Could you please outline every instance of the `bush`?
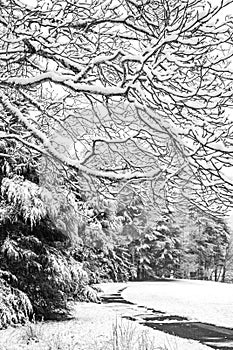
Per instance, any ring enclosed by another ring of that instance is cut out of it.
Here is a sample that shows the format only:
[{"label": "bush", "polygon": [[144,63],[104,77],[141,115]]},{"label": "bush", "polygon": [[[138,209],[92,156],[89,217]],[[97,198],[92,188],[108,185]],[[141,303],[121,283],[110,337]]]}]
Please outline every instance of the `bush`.
[{"label": "bush", "polygon": [[[16,175],[2,178],[1,189],[2,197],[0,201],[0,265],[5,272],[17,277],[9,281],[9,285],[27,294],[33,308],[36,318],[51,319],[59,319],[69,316],[68,302],[72,300],[96,300],[96,293],[88,285],[88,277],[80,262],[76,261],[72,256],[71,251],[72,244],[77,245],[78,241],[74,242],[74,236],[77,237],[76,224],[80,221],[77,212],[77,204],[75,198],[60,188],[56,192],[54,186],[50,191],[26,179],[22,176]],[[76,222],[73,226],[69,222]]]},{"label": "bush", "polygon": [[[32,309],[33,311],[32,305],[29,299],[26,294],[19,290],[11,286],[2,278],[0,278],[0,293],[1,297],[0,302],[0,329],[5,328],[10,325],[14,325],[18,323],[25,323],[29,318],[32,314]],[[2,271],[0,271],[0,276],[6,278],[11,278],[10,274]]]},{"label": "bush", "polygon": [[[0,261],[5,270],[18,277],[14,280],[10,281],[11,286],[15,286],[27,294],[32,304],[34,312],[37,317],[47,319],[58,319],[66,316],[69,310],[67,303],[70,300],[87,300],[90,293],[86,292],[88,281],[87,273],[82,269],[82,264],[74,260],[69,252],[57,247],[55,241],[53,244],[40,240],[33,234],[26,236],[19,232],[6,236],[1,242]],[[60,242],[61,247],[63,242]]]}]

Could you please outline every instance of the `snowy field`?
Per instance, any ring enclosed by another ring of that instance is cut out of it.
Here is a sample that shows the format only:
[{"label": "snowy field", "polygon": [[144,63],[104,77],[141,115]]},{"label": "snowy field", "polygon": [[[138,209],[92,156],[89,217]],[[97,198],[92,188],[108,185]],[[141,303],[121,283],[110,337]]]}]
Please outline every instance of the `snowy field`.
[{"label": "snowy field", "polygon": [[[137,322],[133,322],[121,318],[121,316],[138,313],[136,305],[96,304],[76,303],[73,308],[74,319],[62,322],[47,322],[30,326],[11,328],[0,331],[0,350],[55,350],[59,349],[70,350],[109,350],[113,348],[111,340],[113,327],[117,322],[126,335],[126,341],[129,334],[133,336],[131,343],[135,342],[135,346],[123,346],[120,350],[139,350],[135,339],[146,333],[146,339],[154,346],[147,349],[160,350],[206,350],[212,348],[193,340],[181,338],[141,325]],[[233,327],[233,285],[201,281],[172,280],[167,282],[146,282],[112,283],[101,284],[104,294],[110,294],[116,292],[120,289],[127,287],[122,293],[123,297],[137,304],[174,314],[188,317],[192,320],[206,321],[210,323],[224,326]],[[31,328],[35,330],[29,332]]]},{"label": "snowy field", "polygon": [[205,322],[221,326],[233,328],[233,284],[226,284],[210,281],[170,280],[172,281],[150,282],[134,282],[127,284],[128,288],[121,294],[124,298],[139,305],[143,305],[149,307],[172,314],[187,317],[191,320]]},{"label": "snowy field", "polygon": [[[48,322],[29,325],[15,328],[9,327],[8,329],[0,331],[0,350],[56,350],[60,349],[65,350],[110,350],[114,349],[125,350],[140,350],[144,349],[153,350],[211,350],[211,348],[189,339],[183,339],[151,329],[140,324],[120,318],[127,311],[123,308],[118,309],[112,305],[97,304],[89,303],[78,303],[74,309],[74,319],[68,321],[58,322]],[[117,323],[120,333],[119,342],[119,347],[114,347],[113,339],[113,329]],[[147,346],[141,347],[139,342],[142,338],[146,339]],[[113,292],[117,290],[116,285],[109,287]]]}]

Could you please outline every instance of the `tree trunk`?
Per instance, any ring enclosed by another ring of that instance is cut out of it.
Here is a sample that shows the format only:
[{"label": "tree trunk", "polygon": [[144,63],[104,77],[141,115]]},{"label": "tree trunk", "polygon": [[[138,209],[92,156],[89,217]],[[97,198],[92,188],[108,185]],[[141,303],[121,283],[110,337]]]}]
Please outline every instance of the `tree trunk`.
[{"label": "tree trunk", "polygon": [[226,267],[224,264],[223,269],[223,271],[221,281],[222,282],[224,283],[225,281],[226,271]]}]

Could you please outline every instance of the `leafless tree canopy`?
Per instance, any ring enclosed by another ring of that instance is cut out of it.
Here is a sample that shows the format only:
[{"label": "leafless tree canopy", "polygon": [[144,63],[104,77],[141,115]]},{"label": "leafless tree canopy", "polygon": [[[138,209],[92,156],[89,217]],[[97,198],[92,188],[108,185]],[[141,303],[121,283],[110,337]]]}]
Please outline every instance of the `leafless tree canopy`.
[{"label": "leafless tree canopy", "polygon": [[192,197],[199,193],[199,206],[210,206],[214,203],[217,207],[232,204],[232,183],[225,175],[225,168],[233,165],[233,125],[229,116],[232,103],[232,67],[231,60],[233,52],[232,32],[233,20],[230,16],[221,21],[221,10],[233,1],[219,1],[217,5],[211,6],[200,0],[106,0],[59,0],[39,0],[37,4],[28,5],[22,1],[0,0],[0,88],[1,116],[0,137],[3,143],[14,142],[12,154],[1,153],[1,157],[16,157],[24,153],[28,159],[34,159],[41,153],[45,159],[59,163],[68,171],[76,172],[89,179],[101,179],[105,181],[150,181],[166,193],[166,199],[172,203],[178,194]]}]

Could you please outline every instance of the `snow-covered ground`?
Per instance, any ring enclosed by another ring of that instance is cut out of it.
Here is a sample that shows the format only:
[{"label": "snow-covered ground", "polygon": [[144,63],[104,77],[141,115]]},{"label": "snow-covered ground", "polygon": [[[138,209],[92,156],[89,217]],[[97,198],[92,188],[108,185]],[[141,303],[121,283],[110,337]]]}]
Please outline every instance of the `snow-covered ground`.
[{"label": "snow-covered ground", "polygon": [[[212,349],[208,346],[200,343],[200,342],[189,339],[182,338],[172,335],[141,325],[137,322],[131,322],[133,328],[134,326],[136,331],[139,335],[143,330],[147,332],[147,337],[153,341],[154,347],[148,347],[148,349],[169,350],[203,350]],[[146,295],[146,291],[153,291],[153,282],[130,282],[126,283],[104,283],[98,285],[102,290],[105,295],[115,293],[121,289],[126,288],[122,293],[123,297],[136,303],[139,305],[143,305],[147,306]],[[110,310],[115,311],[118,316],[133,315],[139,311],[136,306],[126,305],[126,308],[123,307],[119,309],[113,304],[102,305],[107,306]],[[134,350],[134,348],[130,348],[130,350]],[[135,350],[140,348],[135,347]]]},{"label": "snow-covered ground", "polygon": [[[68,350],[110,350],[114,349],[125,350],[140,350],[144,349],[153,350],[211,350],[211,348],[192,340],[183,339],[158,331],[152,329],[126,319],[122,319],[121,316],[129,312],[125,307],[119,307],[109,304],[77,303],[73,310],[75,318],[68,321],[58,322],[55,321],[28,325],[22,327],[10,328],[0,331],[0,350],[55,350],[59,349]],[[113,338],[113,329],[118,326],[118,346],[114,345]],[[113,292],[119,288],[115,285],[108,288]]]},{"label": "snow-covered ground", "polygon": [[[0,331],[0,350],[41,350],[58,349],[58,344],[62,349],[93,350],[112,350],[112,330],[115,325],[119,325],[123,340],[128,341],[129,334],[132,346],[128,347],[123,345],[121,349],[139,350],[140,346],[136,340],[145,336],[149,344],[154,344],[147,349],[174,350],[206,350],[211,348],[196,341],[177,337],[128,320],[120,317],[127,315],[133,315],[139,311],[136,305],[78,303],[74,305],[74,319],[62,322],[47,322],[30,326],[11,328]],[[211,282],[197,281],[172,280],[167,282],[141,282],[119,283],[108,283],[100,285],[105,294],[115,293],[120,289],[127,287],[122,293],[123,297],[135,303],[173,314],[186,316],[193,320],[206,321],[214,324],[226,326],[233,328],[233,285],[223,284]],[[144,312],[142,307],[140,312]]]},{"label": "snow-covered ground", "polygon": [[149,307],[175,315],[185,316],[192,320],[210,323],[215,325],[233,328],[233,284],[225,284],[211,281],[177,280],[169,280],[171,281],[151,282],[133,282],[128,284],[128,288],[123,291],[122,296],[126,299],[137,304]]}]

